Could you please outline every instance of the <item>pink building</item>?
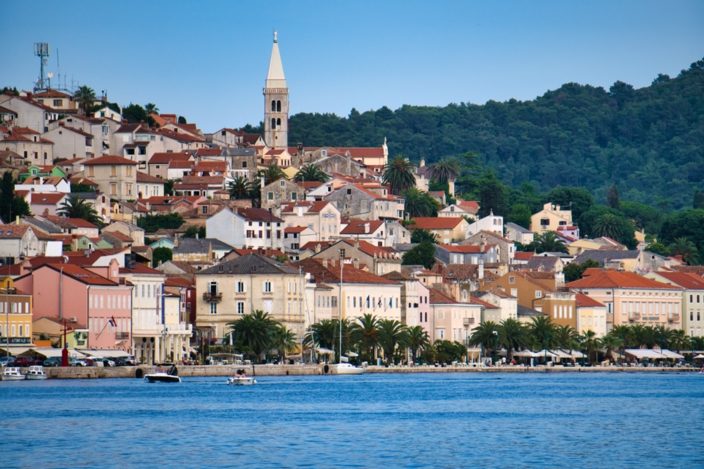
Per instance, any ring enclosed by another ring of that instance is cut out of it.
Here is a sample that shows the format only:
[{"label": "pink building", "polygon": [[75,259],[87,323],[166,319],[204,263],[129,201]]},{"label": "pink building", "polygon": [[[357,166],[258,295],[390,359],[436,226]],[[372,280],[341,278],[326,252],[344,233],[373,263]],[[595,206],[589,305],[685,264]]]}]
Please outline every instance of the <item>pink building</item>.
[{"label": "pink building", "polygon": [[[51,263],[38,266],[29,273],[18,277],[15,282],[17,288],[32,295],[33,299],[33,319],[46,317],[57,320],[66,319],[69,326],[75,329],[85,329],[89,331],[86,349],[118,349],[131,352],[131,319],[132,313],[131,286],[117,283],[119,268],[117,261],[113,260],[108,267],[84,268],[73,264]],[[99,270],[100,274],[93,270]]]}]

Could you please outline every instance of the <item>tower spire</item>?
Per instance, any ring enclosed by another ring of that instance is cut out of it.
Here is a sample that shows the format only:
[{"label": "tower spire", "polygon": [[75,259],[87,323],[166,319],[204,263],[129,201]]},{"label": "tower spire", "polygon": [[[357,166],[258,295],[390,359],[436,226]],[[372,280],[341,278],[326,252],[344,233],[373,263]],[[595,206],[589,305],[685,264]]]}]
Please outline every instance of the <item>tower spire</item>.
[{"label": "tower spire", "polygon": [[278,32],[274,31],[273,38],[273,42],[267,75],[263,92],[265,100],[264,139],[268,146],[274,148],[286,148],[288,145],[288,112],[289,108],[288,97],[288,87],[284,72],[278,44]]}]

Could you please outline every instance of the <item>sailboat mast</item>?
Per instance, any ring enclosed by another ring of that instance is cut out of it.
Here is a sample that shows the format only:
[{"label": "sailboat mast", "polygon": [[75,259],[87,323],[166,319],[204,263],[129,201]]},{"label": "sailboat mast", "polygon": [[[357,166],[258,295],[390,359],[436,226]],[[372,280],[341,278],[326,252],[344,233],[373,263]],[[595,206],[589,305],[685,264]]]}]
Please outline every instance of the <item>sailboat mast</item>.
[{"label": "sailboat mast", "polygon": [[342,353],[342,296],[343,274],[343,270],[344,250],[340,250],[340,274],[339,297],[338,301],[339,319],[339,356],[338,363],[341,363]]}]

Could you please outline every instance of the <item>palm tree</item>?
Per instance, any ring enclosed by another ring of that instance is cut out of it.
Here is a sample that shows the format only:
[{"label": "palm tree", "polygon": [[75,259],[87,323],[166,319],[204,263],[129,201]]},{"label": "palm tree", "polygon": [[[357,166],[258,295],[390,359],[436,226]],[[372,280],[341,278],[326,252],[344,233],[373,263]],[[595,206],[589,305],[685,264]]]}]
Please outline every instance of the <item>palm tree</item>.
[{"label": "palm tree", "polygon": [[554,331],[555,341],[558,347],[564,349],[571,351],[575,348],[578,344],[579,335],[575,329],[566,325],[561,326],[557,326]]},{"label": "palm tree", "polygon": [[233,181],[229,182],[229,190],[231,199],[239,200],[244,199],[249,199],[251,195],[251,184],[246,177],[240,176],[236,176]]},{"label": "palm tree", "polygon": [[677,237],[673,243],[669,245],[669,249],[672,255],[681,255],[684,260],[689,264],[695,264],[699,253],[696,244],[686,237]]},{"label": "palm tree", "polygon": [[260,310],[256,310],[251,313],[243,315],[241,318],[228,324],[235,339],[238,346],[253,356],[256,361],[260,361],[266,352],[272,348],[274,334],[276,333],[276,329],[280,326],[278,322],[270,318],[268,314]]},{"label": "palm tree", "polygon": [[414,326],[407,329],[402,341],[403,345],[409,349],[411,353],[411,360],[414,365],[416,362],[417,354],[420,349],[424,349],[430,345],[429,335],[422,326]]},{"label": "palm tree", "polygon": [[304,339],[306,344],[312,346],[318,346],[324,348],[330,349],[332,350],[334,346],[334,341],[337,334],[337,322],[332,320],[323,320],[319,322],[312,324],[308,333]]},{"label": "palm tree", "polygon": [[398,195],[410,188],[414,186],[416,182],[414,174],[413,165],[407,159],[402,156],[397,156],[385,166],[382,182],[385,184],[391,185],[391,193]]},{"label": "palm tree", "polygon": [[588,330],[581,336],[581,341],[582,347],[590,361],[592,361],[592,354],[597,354],[593,362],[598,362],[598,350],[600,343],[599,339],[596,336],[596,332]]},{"label": "palm tree", "polygon": [[551,231],[548,231],[544,233],[537,235],[534,240],[529,246],[538,253],[547,252],[568,252],[563,241],[557,237],[557,234]]},{"label": "palm tree", "polygon": [[97,98],[93,89],[87,86],[83,85],[78,88],[74,94],[74,99],[78,104],[84,115],[87,115]]},{"label": "palm tree", "polygon": [[507,355],[506,359],[510,362],[512,360],[513,352],[525,346],[527,342],[526,331],[524,326],[518,321],[514,319],[506,319],[499,324],[499,342],[501,346],[505,347],[507,351]]},{"label": "palm tree", "polygon": [[551,320],[548,316],[542,315],[533,318],[529,328],[533,344],[538,348],[548,350],[555,345],[555,327]]},{"label": "palm tree", "polygon": [[426,192],[420,190],[414,187],[409,189],[404,193],[405,203],[405,209],[411,218],[418,217],[432,217],[437,216],[439,205],[435,199]]},{"label": "palm tree", "polygon": [[622,224],[620,219],[617,215],[610,213],[603,213],[594,220],[593,232],[592,234],[597,237],[602,236],[618,239],[622,233]]},{"label": "palm tree", "polygon": [[448,181],[457,179],[460,173],[460,166],[458,161],[453,158],[447,158],[439,161],[429,166],[428,169],[431,179],[439,183],[444,184],[448,183]]},{"label": "palm tree", "polygon": [[499,325],[491,321],[487,321],[479,324],[472,333],[467,344],[475,346],[480,345],[483,349],[485,354],[491,356],[495,350],[498,344]]},{"label": "palm tree", "polygon": [[153,113],[158,115],[159,111],[159,110],[157,106],[153,103],[147,103],[144,107],[144,109],[148,116],[149,115]]},{"label": "palm tree", "polygon": [[605,356],[610,359],[612,358],[612,352],[620,349],[623,343],[622,340],[615,336],[607,334],[607,335],[603,337],[600,341],[601,347],[605,349]]},{"label": "palm tree", "polygon": [[260,171],[259,176],[264,179],[264,184],[266,185],[277,180],[281,179],[286,177],[282,169],[278,165],[274,164],[269,166],[264,170]]},{"label": "palm tree", "polygon": [[282,362],[286,362],[286,353],[295,349],[298,345],[295,333],[290,330],[281,324],[278,324],[273,334],[272,341],[272,346],[277,349],[281,357]]},{"label": "palm tree", "polygon": [[654,328],[650,326],[646,326],[639,324],[635,324],[631,326],[631,331],[633,339],[633,345],[636,347],[645,347],[650,348],[657,344],[657,337],[656,332]]},{"label": "palm tree", "polygon": [[397,320],[385,319],[378,320],[378,326],[379,343],[383,351],[385,360],[387,365],[392,363],[397,344],[401,341],[405,332],[405,326]]},{"label": "palm tree", "polygon": [[352,342],[356,344],[359,348],[362,360],[372,361],[374,357],[374,350],[379,344],[378,319],[373,315],[368,313],[359,318],[351,326],[351,336]]},{"label": "palm tree", "polygon": [[294,181],[314,181],[325,182],[329,180],[330,176],[317,166],[312,164],[309,164],[304,166],[298,171],[294,177]]},{"label": "palm tree", "polygon": [[72,195],[62,203],[57,212],[59,215],[70,218],[79,218],[99,226],[102,226],[102,220],[93,206],[89,204],[86,200],[78,198],[76,195]]},{"label": "palm tree", "polygon": [[627,325],[618,325],[613,327],[613,329],[607,334],[618,338],[621,342],[623,347],[637,347],[640,345],[635,343],[632,329]]},{"label": "palm tree", "polygon": [[684,331],[680,329],[676,330],[672,330],[670,333],[670,342],[669,347],[674,349],[679,353],[681,350],[689,348],[691,341]]}]

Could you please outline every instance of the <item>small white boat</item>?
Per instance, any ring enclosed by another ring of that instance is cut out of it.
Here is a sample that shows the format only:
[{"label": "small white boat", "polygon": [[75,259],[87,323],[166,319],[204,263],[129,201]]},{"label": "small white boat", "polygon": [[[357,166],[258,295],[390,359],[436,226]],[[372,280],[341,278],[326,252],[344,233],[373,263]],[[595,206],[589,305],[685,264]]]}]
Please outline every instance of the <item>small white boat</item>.
[{"label": "small white boat", "polygon": [[162,372],[155,373],[151,373],[144,376],[145,382],[152,383],[180,383],[181,381],[180,377],[178,376]]},{"label": "small white boat", "polygon": [[26,376],[22,374],[19,367],[5,367],[2,373],[2,380],[5,381],[24,380]]},{"label": "small white boat", "polygon": [[254,377],[240,376],[235,376],[228,378],[227,385],[243,386],[252,385],[256,384],[256,380]]},{"label": "small white boat", "polygon": [[26,379],[31,380],[44,380],[48,378],[42,366],[34,365],[36,366],[30,366],[26,375]]},{"label": "small white boat", "polygon": [[340,363],[332,365],[332,369],[334,374],[345,375],[354,375],[363,374],[365,370],[362,368],[357,367],[349,363],[342,362],[344,363]]}]

